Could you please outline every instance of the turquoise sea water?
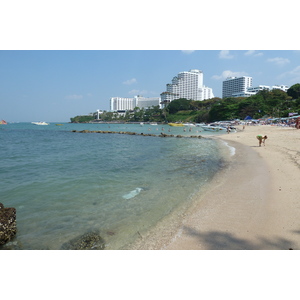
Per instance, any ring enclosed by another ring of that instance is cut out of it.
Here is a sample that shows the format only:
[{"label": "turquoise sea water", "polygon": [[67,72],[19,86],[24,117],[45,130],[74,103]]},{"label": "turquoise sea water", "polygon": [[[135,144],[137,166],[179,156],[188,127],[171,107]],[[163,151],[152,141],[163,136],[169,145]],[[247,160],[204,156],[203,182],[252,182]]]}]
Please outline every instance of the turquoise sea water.
[{"label": "turquoise sea water", "polygon": [[57,126],[53,123],[48,126],[39,126],[28,123],[16,123],[1,126],[0,131],[1,146],[0,151],[0,201],[6,207],[15,207],[17,211],[17,234],[13,242],[21,249],[61,249],[63,244],[85,233],[97,230],[105,241],[106,249],[125,249],[136,239],[172,211],[191,201],[193,195],[222,167],[223,159],[219,145],[214,139],[168,138],[134,135],[84,133],[75,133],[71,130],[97,130],[128,131],[158,134],[164,129],[164,134],[205,135],[212,133],[200,132],[200,127],[193,127],[191,133],[186,126],[186,133],[182,127],[156,126],[146,124],[142,127],[138,124],[73,124],[65,123],[61,126]]}]

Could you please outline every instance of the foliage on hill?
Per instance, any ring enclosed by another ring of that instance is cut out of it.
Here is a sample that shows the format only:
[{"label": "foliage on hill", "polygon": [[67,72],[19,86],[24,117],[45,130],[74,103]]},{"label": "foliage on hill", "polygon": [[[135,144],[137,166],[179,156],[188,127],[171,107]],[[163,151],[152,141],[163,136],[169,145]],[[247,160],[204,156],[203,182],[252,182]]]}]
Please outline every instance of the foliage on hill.
[{"label": "foliage on hill", "polygon": [[296,84],[291,86],[287,93],[281,90],[275,89],[271,91],[263,90],[256,94],[250,97],[232,97],[223,99],[215,98],[203,101],[196,101],[184,99],[175,100],[170,103],[167,108],[169,115],[167,116],[168,120],[175,121],[211,122],[221,120],[243,119],[248,116],[255,118],[261,118],[265,116],[274,117],[288,117],[289,113],[300,113],[300,84]]},{"label": "foliage on hill", "polygon": [[[271,117],[288,117],[289,113],[300,113],[300,84],[298,83],[289,88],[287,93],[281,90],[276,89],[271,91],[263,90],[255,95],[248,97],[233,97],[222,99],[217,97],[208,100],[200,101],[188,100],[183,98],[172,101],[165,109],[159,109],[159,106],[155,106],[149,109],[140,108],[136,107],[132,112],[127,112],[123,115],[112,112],[104,112],[101,116],[101,121],[115,121],[115,120],[127,122],[195,122],[212,122],[220,120],[244,119],[249,116],[255,119],[261,118],[266,116]],[[71,118],[71,122],[88,122],[95,119],[96,114],[87,116],[78,116]]]},{"label": "foliage on hill", "polygon": [[95,117],[92,115],[82,115],[78,116],[71,118],[70,119],[72,123],[87,123],[93,120],[94,120]]}]

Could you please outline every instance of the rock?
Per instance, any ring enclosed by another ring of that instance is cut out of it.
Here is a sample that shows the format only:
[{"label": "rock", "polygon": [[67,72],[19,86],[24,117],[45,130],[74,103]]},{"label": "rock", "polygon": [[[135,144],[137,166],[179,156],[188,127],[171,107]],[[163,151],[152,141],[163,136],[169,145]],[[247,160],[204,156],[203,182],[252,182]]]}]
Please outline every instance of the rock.
[{"label": "rock", "polygon": [[16,226],[16,209],[14,208],[4,208],[4,204],[0,203],[0,245],[3,245],[12,239],[15,235],[17,231]]},{"label": "rock", "polygon": [[0,245],[0,250],[20,250],[24,249],[20,241],[16,240],[12,240],[14,241],[10,241],[5,244],[1,246]]},{"label": "rock", "polygon": [[169,135],[162,133],[158,136],[161,137],[167,137]]},{"label": "rock", "polygon": [[68,242],[64,243],[61,247],[62,250],[104,250],[105,246],[105,242],[102,237],[101,237],[97,231],[93,231],[84,234],[71,240]]}]

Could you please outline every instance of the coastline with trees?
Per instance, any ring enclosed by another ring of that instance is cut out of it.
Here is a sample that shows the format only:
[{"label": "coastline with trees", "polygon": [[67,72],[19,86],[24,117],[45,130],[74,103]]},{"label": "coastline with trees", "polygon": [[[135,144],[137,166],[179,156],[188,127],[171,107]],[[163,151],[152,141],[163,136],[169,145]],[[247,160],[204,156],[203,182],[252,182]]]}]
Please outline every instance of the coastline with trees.
[{"label": "coastline with trees", "polygon": [[300,82],[291,86],[287,92],[277,89],[271,91],[263,90],[249,97],[230,97],[222,99],[217,97],[208,100],[200,101],[190,100],[183,98],[171,101],[165,108],[160,109],[158,105],[148,109],[136,107],[133,111],[127,111],[122,114],[115,112],[109,112],[105,111],[101,114],[101,118],[97,120],[97,113],[92,113],[89,115],[78,116],[71,118],[71,123],[106,122],[118,122],[122,123],[131,122],[158,122],[162,123],[175,122],[209,123],[221,120],[231,120],[238,119],[243,120],[248,116],[254,119],[267,118],[283,118],[288,117],[292,114],[298,114],[300,111]]}]

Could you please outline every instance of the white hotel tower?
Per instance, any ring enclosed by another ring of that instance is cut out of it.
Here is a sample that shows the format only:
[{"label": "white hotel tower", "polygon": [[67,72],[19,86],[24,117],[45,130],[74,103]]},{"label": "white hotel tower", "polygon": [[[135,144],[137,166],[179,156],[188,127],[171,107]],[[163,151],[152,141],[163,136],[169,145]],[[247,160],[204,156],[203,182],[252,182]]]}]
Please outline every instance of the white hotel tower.
[{"label": "white hotel tower", "polygon": [[111,96],[110,103],[110,111],[118,111],[122,110],[127,111],[134,110],[135,107],[144,108],[149,108],[153,106],[159,106],[161,101],[160,97],[148,97],[148,98],[139,95],[132,98],[112,97]]},{"label": "white hotel tower", "polygon": [[166,85],[168,91],[161,93],[161,99],[163,104],[166,104],[176,99],[185,98],[189,100],[195,100],[202,101],[206,99],[210,99],[214,97],[212,89],[203,85],[203,72],[194,68],[193,70],[181,72],[176,76],[172,79],[172,83]]},{"label": "white hotel tower", "polygon": [[235,95],[235,94],[239,96],[242,95],[246,95],[248,91],[249,90],[247,89],[252,87],[252,77],[244,76],[240,77],[228,77],[224,82],[223,80],[222,94],[222,98],[231,97]]}]

